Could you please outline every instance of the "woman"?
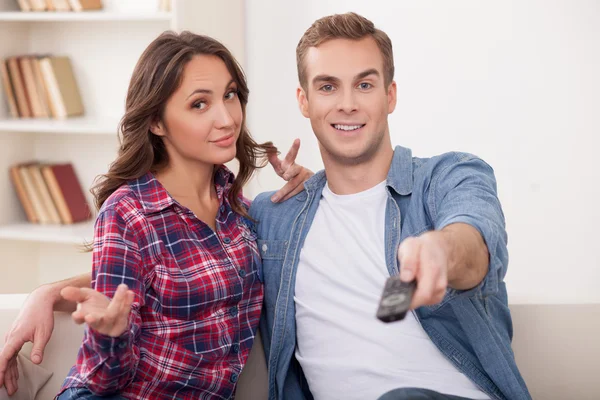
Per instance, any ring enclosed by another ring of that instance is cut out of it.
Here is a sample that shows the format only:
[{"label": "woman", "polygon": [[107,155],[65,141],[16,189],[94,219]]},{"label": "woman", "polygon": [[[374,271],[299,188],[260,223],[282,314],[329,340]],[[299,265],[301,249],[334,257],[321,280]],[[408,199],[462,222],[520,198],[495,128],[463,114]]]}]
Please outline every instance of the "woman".
[{"label": "woman", "polygon": [[[64,383],[59,399],[94,398],[111,394],[114,398],[168,398],[187,399],[232,397],[237,380],[251,348],[259,319],[262,302],[261,265],[247,203],[240,191],[257,167],[264,165],[264,158],[277,150],[272,145],[255,143],[244,125],[248,90],[243,74],[230,52],[214,39],[185,32],[179,35],[168,31],[152,42],[142,55],[133,73],[126,101],[126,111],[121,123],[122,143],[117,159],[94,191],[99,214],[96,222],[93,255],[92,289],[85,289],[73,317],[78,323],[87,322],[84,339],[75,365]],[[240,162],[236,179],[223,164],[235,158]],[[79,289],[69,288],[63,291],[65,298],[72,298]],[[298,169],[279,172],[298,176]]]}]

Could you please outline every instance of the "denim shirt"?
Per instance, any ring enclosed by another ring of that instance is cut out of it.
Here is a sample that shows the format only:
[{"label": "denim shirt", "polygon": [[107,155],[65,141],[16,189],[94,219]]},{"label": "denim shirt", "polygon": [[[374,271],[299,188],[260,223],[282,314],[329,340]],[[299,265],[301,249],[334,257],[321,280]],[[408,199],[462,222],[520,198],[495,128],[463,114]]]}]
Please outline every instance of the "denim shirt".
[{"label": "denim shirt", "polygon": [[[530,399],[526,385],[518,370],[511,347],[512,325],[504,279],[508,263],[507,238],[503,213],[497,195],[495,178],[492,168],[478,157],[463,153],[448,153],[428,159],[413,157],[410,149],[396,147],[386,183],[388,198],[386,206],[385,235],[385,259],[390,276],[398,274],[397,250],[401,241],[410,236],[417,236],[429,230],[439,230],[452,223],[467,223],[479,230],[489,250],[489,270],[481,283],[470,290],[461,291],[448,288],[442,302],[433,306],[423,306],[414,311],[416,316],[432,341],[453,364],[493,399]],[[269,400],[313,399],[306,380],[295,357],[296,337],[294,290],[300,252],[317,210],[326,179],[325,171],[320,171],[304,184],[306,190],[285,202],[276,205],[270,201],[271,192],[258,195],[250,208],[250,214],[257,222],[258,247],[262,257],[265,288],[265,301],[260,326],[268,367]],[[352,299],[348,299],[348,306],[352,307]]]}]

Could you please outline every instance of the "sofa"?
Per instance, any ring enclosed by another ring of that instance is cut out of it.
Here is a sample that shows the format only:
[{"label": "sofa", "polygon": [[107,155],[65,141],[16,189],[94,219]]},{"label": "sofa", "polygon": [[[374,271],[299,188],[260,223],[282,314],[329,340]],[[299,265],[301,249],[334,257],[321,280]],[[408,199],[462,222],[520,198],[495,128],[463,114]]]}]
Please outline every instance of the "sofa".
[{"label": "sofa", "polygon": [[[557,305],[520,304],[511,306],[514,326],[513,347],[518,364],[534,399],[547,400],[559,399],[596,400],[600,399],[600,304],[565,304]],[[35,400],[53,398],[73,363],[83,334],[83,327],[73,323],[68,314],[56,313],[54,333],[46,349],[44,360],[41,365],[44,371],[50,371],[53,375],[35,396]],[[267,398],[266,367],[262,346],[258,339],[252,350],[249,360],[240,377],[235,400],[262,400]],[[0,339],[9,329],[27,295],[0,295]],[[29,357],[30,343],[21,352],[24,357]],[[24,392],[27,399],[26,386],[19,390]],[[2,395],[0,388],[0,400]]]}]

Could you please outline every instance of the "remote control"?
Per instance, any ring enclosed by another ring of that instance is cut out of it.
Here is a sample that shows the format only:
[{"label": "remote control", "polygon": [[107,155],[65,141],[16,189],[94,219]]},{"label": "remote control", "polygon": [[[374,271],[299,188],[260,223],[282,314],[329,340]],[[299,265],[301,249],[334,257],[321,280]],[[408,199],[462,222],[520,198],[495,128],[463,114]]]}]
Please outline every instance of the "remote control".
[{"label": "remote control", "polygon": [[376,315],[378,319],[384,322],[391,322],[401,320],[404,318],[409,309],[416,286],[416,281],[406,282],[401,281],[399,276],[392,276],[387,279]]}]

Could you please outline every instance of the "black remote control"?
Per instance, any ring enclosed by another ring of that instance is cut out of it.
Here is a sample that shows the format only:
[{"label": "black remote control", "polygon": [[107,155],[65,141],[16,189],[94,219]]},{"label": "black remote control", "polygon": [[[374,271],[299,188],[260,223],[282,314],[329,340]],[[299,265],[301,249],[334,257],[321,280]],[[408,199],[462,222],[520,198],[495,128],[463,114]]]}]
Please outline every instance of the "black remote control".
[{"label": "black remote control", "polygon": [[378,319],[384,322],[390,322],[402,320],[405,316],[410,307],[411,302],[416,286],[416,281],[406,282],[401,281],[399,276],[392,276],[387,279],[376,315]]}]

